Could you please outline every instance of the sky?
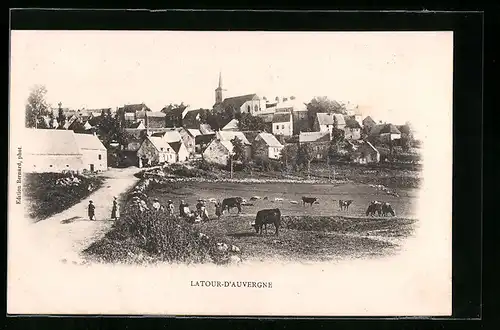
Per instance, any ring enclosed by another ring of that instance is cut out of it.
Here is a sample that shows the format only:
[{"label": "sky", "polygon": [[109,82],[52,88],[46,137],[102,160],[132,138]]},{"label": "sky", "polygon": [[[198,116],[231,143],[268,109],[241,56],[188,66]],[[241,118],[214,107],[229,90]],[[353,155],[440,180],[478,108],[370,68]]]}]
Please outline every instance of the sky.
[{"label": "sky", "polygon": [[214,102],[214,90],[217,86],[219,73],[222,73],[224,97],[255,93],[273,100],[275,96],[293,96],[306,103],[316,95],[360,105],[364,116],[369,115],[375,119],[399,124],[409,120],[418,127],[424,125],[434,111],[447,111],[451,108],[453,72],[453,32],[250,32],[122,31],[11,31],[11,109],[23,108],[32,85],[43,84],[48,89],[47,99],[55,108],[60,101],[67,108],[103,108],[143,102],[156,112],[166,105],[183,102],[193,108],[211,108]]}]

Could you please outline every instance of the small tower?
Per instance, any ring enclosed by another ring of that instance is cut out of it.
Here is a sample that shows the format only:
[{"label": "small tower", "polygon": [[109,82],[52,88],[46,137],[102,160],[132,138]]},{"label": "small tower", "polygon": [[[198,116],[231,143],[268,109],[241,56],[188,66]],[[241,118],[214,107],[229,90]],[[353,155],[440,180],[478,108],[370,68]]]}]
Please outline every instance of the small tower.
[{"label": "small tower", "polygon": [[219,104],[222,103],[223,99],[222,92],[223,90],[222,86],[222,82],[221,71],[219,74],[219,79],[218,86],[215,90],[215,104]]}]

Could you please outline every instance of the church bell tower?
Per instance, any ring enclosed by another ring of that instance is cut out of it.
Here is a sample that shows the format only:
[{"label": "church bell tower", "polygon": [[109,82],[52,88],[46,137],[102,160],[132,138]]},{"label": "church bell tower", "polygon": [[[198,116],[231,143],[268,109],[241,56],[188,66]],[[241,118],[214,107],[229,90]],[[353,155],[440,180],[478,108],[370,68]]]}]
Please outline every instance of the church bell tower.
[{"label": "church bell tower", "polygon": [[219,104],[222,103],[223,99],[222,92],[223,90],[222,86],[222,82],[221,71],[219,74],[219,79],[218,86],[215,90],[215,104]]}]

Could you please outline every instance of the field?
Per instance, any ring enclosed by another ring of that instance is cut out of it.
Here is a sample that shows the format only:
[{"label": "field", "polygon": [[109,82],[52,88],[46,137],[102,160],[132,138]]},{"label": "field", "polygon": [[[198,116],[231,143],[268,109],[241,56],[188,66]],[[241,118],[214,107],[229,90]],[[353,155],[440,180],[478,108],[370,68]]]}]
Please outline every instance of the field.
[{"label": "field", "polygon": [[[185,200],[193,210],[197,200],[214,198],[220,200],[227,197],[238,196],[247,200],[254,205],[243,206],[240,216],[234,208],[230,214],[225,213],[219,220],[215,217],[213,204],[207,204],[211,221],[194,225],[211,237],[222,239],[241,248],[243,258],[256,261],[268,259],[303,261],[328,260],[339,258],[378,257],[397,251],[400,241],[412,233],[415,214],[416,189],[397,189],[399,197],[395,197],[368,185],[349,183],[335,185],[331,184],[289,184],[285,183],[265,184],[216,183],[204,182],[190,183],[185,181],[154,186],[148,193],[149,198],[158,198],[164,206],[170,198],[178,208],[180,200]],[[265,208],[279,208],[285,221],[278,237],[273,236],[274,227],[270,226],[267,236],[259,237],[250,225],[257,211]],[[386,201],[392,204],[398,216],[390,218],[368,218],[363,215],[370,200]],[[302,196],[318,197],[319,203],[312,206],[303,206],[300,202]],[[339,210],[338,203],[334,199],[353,200],[348,212]],[[268,197],[268,200],[249,201],[252,196]],[[293,204],[289,202],[297,200],[298,204]],[[279,197],[284,201],[274,201]]]}]

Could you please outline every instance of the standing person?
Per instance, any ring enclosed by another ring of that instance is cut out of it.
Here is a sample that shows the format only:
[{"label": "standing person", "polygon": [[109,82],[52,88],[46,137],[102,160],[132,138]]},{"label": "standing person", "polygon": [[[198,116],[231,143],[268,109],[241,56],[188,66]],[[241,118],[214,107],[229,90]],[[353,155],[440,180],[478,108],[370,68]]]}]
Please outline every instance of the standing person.
[{"label": "standing person", "polygon": [[90,200],[88,206],[88,215],[90,220],[95,220],[95,205],[94,207],[93,202],[94,201]]},{"label": "standing person", "polygon": [[111,219],[118,220],[119,216],[119,207],[118,203],[117,198],[115,195],[113,198],[113,202],[111,214]]},{"label": "standing person", "polygon": [[168,200],[167,205],[167,210],[169,215],[174,215],[174,206],[171,200]]},{"label": "standing person", "polygon": [[220,218],[222,214],[222,206],[220,202],[221,201],[217,201],[215,204],[215,213],[218,219],[220,219]]},{"label": "standing person", "polygon": [[184,200],[181,200],[179,207],[179,213],[180,217],[184,217],[185,216],[184,207],[185,209],[185,204]]}]

